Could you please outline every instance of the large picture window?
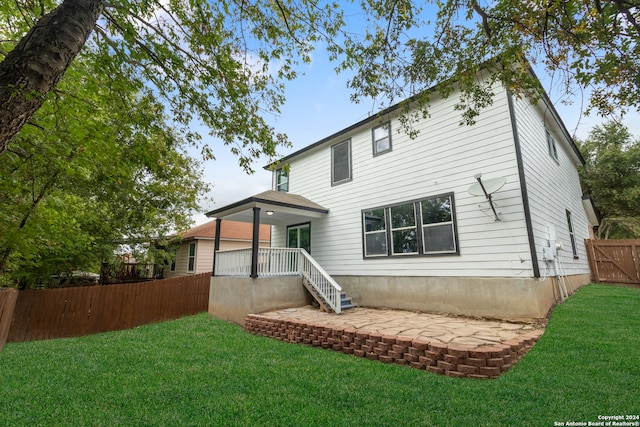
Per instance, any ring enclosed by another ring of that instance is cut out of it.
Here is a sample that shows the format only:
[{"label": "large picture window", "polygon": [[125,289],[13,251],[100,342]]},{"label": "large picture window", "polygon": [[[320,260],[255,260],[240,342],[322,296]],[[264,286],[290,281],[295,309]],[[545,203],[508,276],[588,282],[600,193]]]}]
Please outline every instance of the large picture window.
[{"label": "large picture window", "polygon": [[351,161],[351,144],[350,139],[331,146],[332,168],[331,172],[332,176],[332,186],[352,180]]},{"label": "large picture window", "polygon": [[389,122],[382,125],[376,127],[372,129],[373,147],[373,152],[374,156],[385,153],[391,151],[391,127]]},{"label": "large picture window", "polygon": [[364,210],[362,211],[363,231],[363,249],[365,258],[388,256],[459,254],[455,216],[454,195],[450,193],[394,205]]}]

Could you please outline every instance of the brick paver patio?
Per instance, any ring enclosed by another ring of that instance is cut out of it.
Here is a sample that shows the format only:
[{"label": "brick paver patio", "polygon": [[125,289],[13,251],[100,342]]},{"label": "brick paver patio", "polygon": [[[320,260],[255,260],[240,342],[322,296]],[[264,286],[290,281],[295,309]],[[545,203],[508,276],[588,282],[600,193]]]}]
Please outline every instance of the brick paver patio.
[{"label": "brick paver patio", "polygon": [[274,311],[248,316],[245,320],[245,331],[286,341],[322,347],[388,363],[396,363],[451,376],[479,378],[495,378],[507,370],[535,344],[544,331],[544,325],[539,322],[512,322],[469,318],[396,310],[388,310],[359,307],[348,310],[339,315],[323,312],[311,306]]}]

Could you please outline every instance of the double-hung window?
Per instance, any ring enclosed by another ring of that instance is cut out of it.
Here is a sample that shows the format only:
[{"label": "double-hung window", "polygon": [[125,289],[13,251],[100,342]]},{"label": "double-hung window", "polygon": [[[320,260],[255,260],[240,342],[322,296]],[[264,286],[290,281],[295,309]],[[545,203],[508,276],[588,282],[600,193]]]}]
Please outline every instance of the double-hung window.
[{"label": "double-hung window", "polygon": [[385,124],[372,128],[373,150],[373,155],[375,156],[391,151],[392,148],[391,143],[391,127],[390,122],[385,123]]},{"label": "double-hung window", "polygon": [[415,204],[409,203],[401,205],[393,206],[389,208],[390,212],[391,224],[392,255],[418,254],[418,241]]},{"label": "double-hung window", "polygon": [[195,262],[196,248],[196,244],[197,243],[193,242],[189,244],[188,255],[188,262],[187,271],[190,272],[194,272],[195,270]]},{"label": "double-hung window", "polygon": [[575,237],[572,221],[572,216],[570,211],[566,210],[567,223],[568,227],[569,234],[572,251],[572,254],[575,259],[579,258],[578,257],[577,247]]},{"label": "double-hung window", "polygon": [[336,144],[331,147],[331,151],[332,163],[331,167],[332,185],[335,185],[350,181],[352,180],[351,159],[351,140],[346,140]]},{"label": "double-hung window", "polygon": [[557,162],[559,162],[558,149],[557,144],[555,140],[549,131],[550,130],[546,130],[546,136],[548,148],[549,153],[553,159]]},{"label": "double-hung window", "polygon": [[363,230],[363,246],[365,258],[387,256],[459,254],[455,216],[455,210],[453,193],[449,193],[389,206],[363,210],[362,214]]},{"label": "double-hung window", "polygon": [[285,168],[281,168],[276,170],[275,175],[276,173],[276,191],[283,192],[289,192],[289,173]]},{"label": "double-hung window", "polygon": [[422,225],[422,230],[423,250],[425,254],[438,253],[450,253],[456,251],[456,244],[454,224],[453,219],[452,202],[451,195],[434,197],[420,202]]},{"label": "double-hung window", "polygon": [[384,207],[370,210],[363,211],[364,237],[364,251],[366,257],[383,256],[388,256],[387,241],[387,235],[386,216]]}]

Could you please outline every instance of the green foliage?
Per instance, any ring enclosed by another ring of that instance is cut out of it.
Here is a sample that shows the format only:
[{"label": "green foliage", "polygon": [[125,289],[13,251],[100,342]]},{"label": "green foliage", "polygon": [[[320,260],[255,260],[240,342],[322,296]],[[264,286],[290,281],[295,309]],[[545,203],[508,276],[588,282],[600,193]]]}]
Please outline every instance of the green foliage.
[{"label": "green foliage", "polygon": [[84,57],[76,60],[45,104],[11,144],[0,163],[0,279],[5,286],[32,286],[40,281],[46,283],[52,274],[77,270],[99,272],[102,262],[112,259],[114,250],[125,237],[139,241],[146,241],[188,228],[190,212],[198,207],[198,200],[208,188],[202,181],[200,166],[184,152],[186,143],[172,128],[164,115],[164,107],[148,93],[137,92],[128,84],[126,75],[106,76],[98,70],[99,66]]},{"label": "green foliage", "polygon": [[625,126],[613,121],[594,127],[586,141],[577,141],[587,163],[579,169],[580,177],[584,191],[592,196],[603,218],[602,223],[598,232],[600,238],[640,238],[640,140],[634,139]]},{"label": "green foliage", "polygon": [[[554,78],[554,84],[570,94],[574,93],[577,85],[592,92],[589,109],[605,115],[640,106],[640,9],[631,2],[572,1],[535,1],[503,0],[488,2],[447,0],[422,2],[360,0],[360,5],[367,20],[364,35],[348,34],[344,43],[330,47],[334,57],[342,59],[338,70],[353,69],[356,73],[349,83],[354,92],[353,98],[384,96],[389,103],[415,96],[413,105],[421,107],[421,114],[428,114],[428,103],[434,93],[423,91],[438,84],[437,93],[446,97],[457,87],[462,95],[457,107],[462,113],[462,123],[472,124],[480,110],[491,103],[493,83],[499,82],[518,95],[526,95],[535,99],[541,95],[539,84],[529,72],[530,63],[542,65]],[[411,122],[419,113],[405,115],[405,127],[411,132]],[[484,68],[492,73],[485,82],[478,78],[478,72]]]},{"label": "green foliage", "polygon": [[[277,146],[289,144],[285,136],[277,133],[265,120],[265,116],[278,113],[283,99],[283,82],[296,77],[295,64],[311,61],[310,52],[315,43],[334,36],[343,21],[337,4],[258,1],[253,3],[194,1],[128,1],[100,2],[104,7],[101,18],[85,32],[94,32],[54,90],[49,93],[42,107],[0,156],[0,285],[31,285],[61,271],[84,269],[96,271],[102,261],[112,260],[114,245],[124,238],[137,243],[187,229],[189,211],[197,208],[197,201],[206,190],[198,164],[184,152],[190,146],[200,148],[204,158],[213,158],[218,148],[192,129],[195,122],[203,124],[215,141],[220,141],[238,156],[240,167],[252,173],[252,162],[261,157],[275,158]],[[17,0],[0,4],[0,56],[6,56],[33,26],[60,2],[55,0],[36,2]],[[170,261],[168,251],[155,247],[148,256]],[[65,47],[58,39],[50,43]]]},{"label": "green foliage", "polygon": [[131,330],[70,339],[7,344],[0,356],[0,424],[7,425],[296,425],[326,425],[507,426],[544,426],[566,421],[595,422],[604,414],[636,414],[640,349],[639,289],[589,284],[553,311],[546,331],[537,344],[512,369],[495,380],[482,381],[441,376],[403,366],[389,365],[327,350],[245,334],[241,328],[203,314]]}]

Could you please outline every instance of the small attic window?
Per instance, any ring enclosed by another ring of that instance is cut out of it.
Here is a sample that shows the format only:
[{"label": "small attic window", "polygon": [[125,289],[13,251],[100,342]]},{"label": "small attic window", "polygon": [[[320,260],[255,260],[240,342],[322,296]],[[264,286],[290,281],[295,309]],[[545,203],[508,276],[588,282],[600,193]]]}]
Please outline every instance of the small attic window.
[{"label": "small attic window", "polygon": [[288,192],[289,190],[289,179],[288,175],[289,175],[288,171],[283,168],[281,168],[276,170],[276,191],[283,192]]},{"label": "small attic window", "polygon": [[553,159],[557,162],[559,162],[557,143],[547,128],[546,130],[546,136],[548,148],[549,153]]}]

